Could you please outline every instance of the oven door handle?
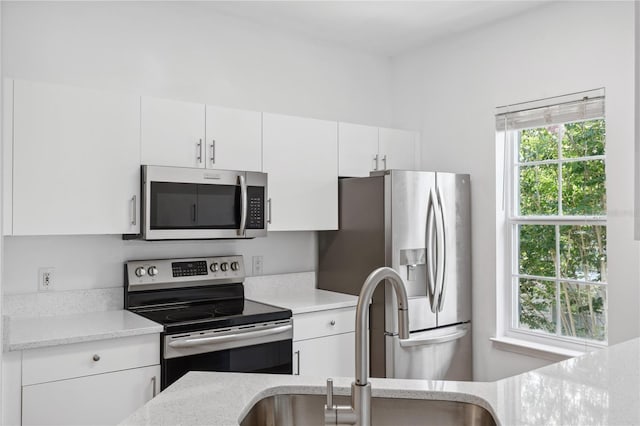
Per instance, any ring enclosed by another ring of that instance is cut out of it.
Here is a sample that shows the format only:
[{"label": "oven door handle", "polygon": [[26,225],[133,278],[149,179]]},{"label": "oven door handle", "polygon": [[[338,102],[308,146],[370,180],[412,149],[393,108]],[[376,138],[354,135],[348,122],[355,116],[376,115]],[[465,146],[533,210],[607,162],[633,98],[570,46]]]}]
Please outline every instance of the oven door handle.
[{"label": "oven door handle", "polygon": [[233,334],[217,336],[189,339],[171,342],[167,344],[173,348],[186,348],[206,345],[224,343],[240,341],[255,338],[268,336],[288,332],[292,330],[292,324],[280,326],[261,330],[237,333]]}]

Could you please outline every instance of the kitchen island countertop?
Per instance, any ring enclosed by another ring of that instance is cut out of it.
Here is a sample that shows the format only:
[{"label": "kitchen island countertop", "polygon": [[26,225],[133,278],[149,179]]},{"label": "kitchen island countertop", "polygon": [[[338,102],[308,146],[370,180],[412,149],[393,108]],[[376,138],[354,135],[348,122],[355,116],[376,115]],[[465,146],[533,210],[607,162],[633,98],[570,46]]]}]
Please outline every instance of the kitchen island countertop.
[{"label": "kitchen island countertop", "polygon": [[[535,370],[494,382],[465,382],[422,380],[371,379],[373,396],[464,401],[477,404],[489,410],[501,425],[627,425],[640,424],[640,337],[629,341]],[[313,394],[325,394],[325,377],[250,374],[190,372],[123,421],[127,425],[233,425],[238,424],[256,402],[271,395],[292,393]],[[335,378],[336,394],[347,394],[353,378]]]}]

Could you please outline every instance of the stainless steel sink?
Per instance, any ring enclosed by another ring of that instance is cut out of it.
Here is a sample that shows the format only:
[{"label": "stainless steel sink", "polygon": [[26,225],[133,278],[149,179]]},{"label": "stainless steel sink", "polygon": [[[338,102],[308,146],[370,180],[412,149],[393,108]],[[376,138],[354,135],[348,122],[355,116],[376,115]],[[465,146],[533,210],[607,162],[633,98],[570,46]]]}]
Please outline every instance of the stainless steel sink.
[{"label": "stainless steel sink", "polygon": [[[371,398],[372,406],[372,423],[376,426],[388,425],[393,426],[409,425],[440,426],[454,425],[495,426],[496,422],[491,414],[485,409],[475,404],[451,401],[384,398],[375,398]],[[308,395],[286,394],[268,397],[258,401],[241,421],[240,426],[324,426],[324,405],[327,398],[323,395]],[[337,404],[350,404],[350,398],[334,396]]]}]

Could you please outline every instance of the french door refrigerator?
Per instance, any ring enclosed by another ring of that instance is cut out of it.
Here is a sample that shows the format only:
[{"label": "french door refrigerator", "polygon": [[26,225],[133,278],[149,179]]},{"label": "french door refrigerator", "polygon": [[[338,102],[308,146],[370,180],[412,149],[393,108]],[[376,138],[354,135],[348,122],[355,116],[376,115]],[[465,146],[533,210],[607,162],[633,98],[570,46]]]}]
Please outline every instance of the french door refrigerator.
[{"label": "french door refrigerator", "polygon": [[371,375],[375,377],[457,380],[472,380],[470,222],[470,178],[465,174],[389,170],[372,173],[370,177],[340,179],[339,184],[339,231],[320,231],[318,238],[319,249],[318,288],[357,295],[368,274],[378,267],[387,266],[396,270],[406,282],[409,299],[409,324],[411,333],[408,341],[400,342],[397,333],[396,301],[390,284],[379,285],[370,306],[370,357]]}]

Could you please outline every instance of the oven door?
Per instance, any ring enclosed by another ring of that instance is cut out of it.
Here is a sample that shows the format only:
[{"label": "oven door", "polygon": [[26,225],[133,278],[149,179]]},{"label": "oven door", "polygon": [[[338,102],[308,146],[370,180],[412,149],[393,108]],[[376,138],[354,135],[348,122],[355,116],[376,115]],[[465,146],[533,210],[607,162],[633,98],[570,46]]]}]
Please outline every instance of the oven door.
[{"label": "oven door", "polygon": [[292,341],[293,333],[292,320],[278,321],[191,333],[182,333],[164,336],[162,348],[162,390],[190,371],[208,371],[285,374],[292,374]]},{"label": "oven door", "polygon": [[266,224],[265,215],[267,178],[265,173],[234,171],[226,171],[154,166],[142,166],[142,173],[142,238],[148,240],[186,239],[247,238],[252,238],[266,235]]}]

